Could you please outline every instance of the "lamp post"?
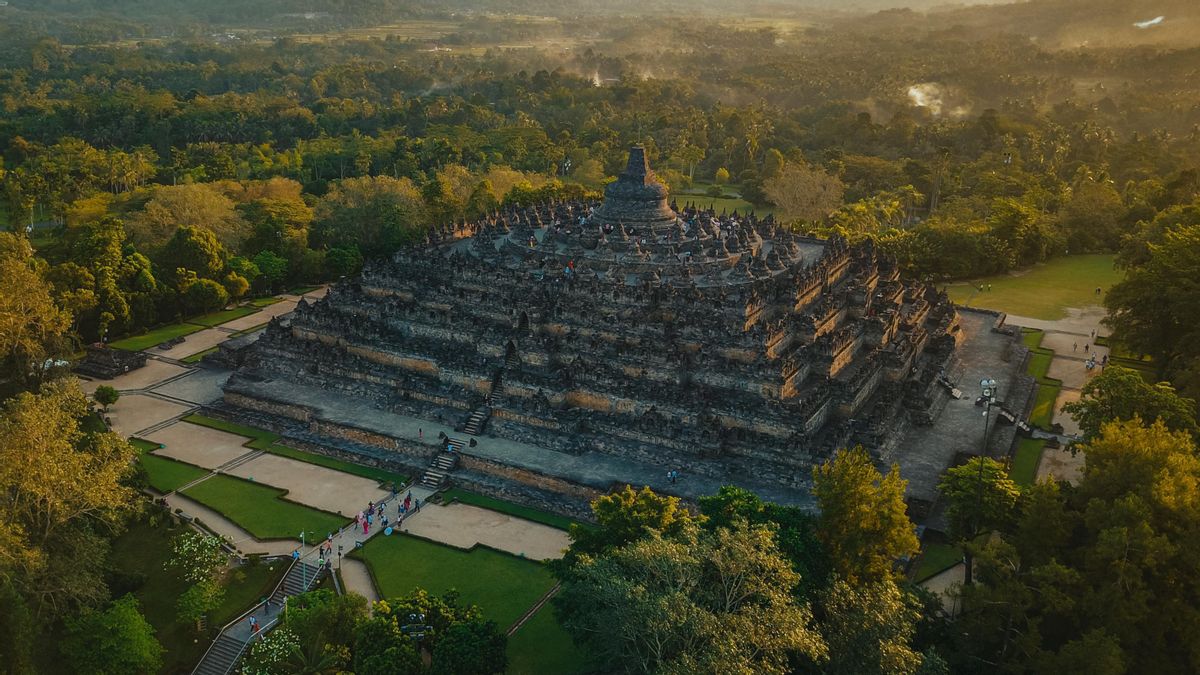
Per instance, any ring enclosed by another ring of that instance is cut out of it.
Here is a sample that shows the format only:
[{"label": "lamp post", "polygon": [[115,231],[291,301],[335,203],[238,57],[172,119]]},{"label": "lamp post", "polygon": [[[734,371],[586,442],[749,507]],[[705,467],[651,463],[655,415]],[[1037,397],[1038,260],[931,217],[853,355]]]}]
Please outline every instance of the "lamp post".
[{"label": "lamp post", "polygon": [[407,616],[409,623],[400,627],[402,634],[406,635],[418,642],[424,638],[426,633],[432,630],[431,626],[424,624],[426,618],[423,613],[412,613]]},{"label": "lamp post", "polygon": [[[988,438],[990,419],[990,408],[995,398],[997,383],[993,378],[984,378],[980,382],[985,409],[983,414],[985,423],[980,455],[978,461],[977,501],[974,526],[971,532],[977,537],[982,526],[983,514],[983,477],[985,459],[988,454]],[[966,585],[973,585],[973,556],[968,556],[964,579]]]}]

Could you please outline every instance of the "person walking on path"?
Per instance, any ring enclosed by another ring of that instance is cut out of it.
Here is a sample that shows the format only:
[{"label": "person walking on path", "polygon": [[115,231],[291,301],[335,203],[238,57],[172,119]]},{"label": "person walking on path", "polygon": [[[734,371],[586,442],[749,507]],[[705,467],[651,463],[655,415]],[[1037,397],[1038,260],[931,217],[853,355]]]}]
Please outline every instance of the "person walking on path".
[{"label": "person walking on path", "polygon": [[365,519],[362,523],[363,534],[365,535],[369,534],[369,524]]},{"label": "person walking on path", "polygon": [[419,512],[421,507],[421,500],[422,499],[418,498],[415,501],[415,507],[414,512]]},{"label": "person walking on path", "polygon": [[1077,352],[1078,347],[1078,343],[1076,342],[1074,343],[1073,344],[1073,352]]},{"label": "person walking on path", "polygon": [[257,620],[255,616],[251,615],[248,620],[251,631],[251,636],[257,635],[259,631],[259,625]]}]

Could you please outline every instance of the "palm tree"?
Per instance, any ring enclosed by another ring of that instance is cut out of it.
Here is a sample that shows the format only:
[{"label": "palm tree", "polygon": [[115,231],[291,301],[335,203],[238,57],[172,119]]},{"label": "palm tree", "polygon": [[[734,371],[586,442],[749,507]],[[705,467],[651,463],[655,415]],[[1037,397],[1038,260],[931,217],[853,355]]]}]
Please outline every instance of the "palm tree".
[{"label": "palm tree", "polygon": [[335,654],[327,650],[323,640],[313,640],[293,648],[285,662],[288,668],[288,672],[297,675],[322,675],[338,670],[338,659]]}]

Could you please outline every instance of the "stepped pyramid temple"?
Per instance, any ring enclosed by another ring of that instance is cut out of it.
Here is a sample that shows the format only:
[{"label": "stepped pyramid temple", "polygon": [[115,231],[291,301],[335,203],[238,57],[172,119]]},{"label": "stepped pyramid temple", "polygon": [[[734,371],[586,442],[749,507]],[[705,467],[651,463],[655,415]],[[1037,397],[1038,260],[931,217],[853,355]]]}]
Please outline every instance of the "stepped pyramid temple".
[{"label": "stepped pyramid temple", "polygon": [[876,451],[887,446],[895,420],[926,414],[959,334],[959,314],[940,291],[900,279],[897,265],[868,246],[799,236],[767,218],[672,205],[639,146],[632,148],[626,170],[606,188],[603,202],[563,201],[503,209],[476,222],[437,229],[424,244],[368,264],[360,277],[337,284],[317,303],[303,302],[290,319],[275,320],[257,341],[229,357],[236,367],[216,412],[277,430],[296,443],[381,464],[402,466],[432,487],[448,483],[577,516],[586,512],[587,500],[627,482],[693,498],[725,484],[739,484],[781,503],[808,504],[812,467],[842,446],[860,443]]}]

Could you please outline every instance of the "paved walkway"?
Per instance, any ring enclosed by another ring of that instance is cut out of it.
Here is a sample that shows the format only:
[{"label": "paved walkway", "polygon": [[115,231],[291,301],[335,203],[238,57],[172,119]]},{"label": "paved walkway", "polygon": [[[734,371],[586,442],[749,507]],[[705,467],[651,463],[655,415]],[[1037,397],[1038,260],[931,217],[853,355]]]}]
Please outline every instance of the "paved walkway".
[{"label": "paved walkway", "polygon": [[570,542],[566,531],[483,508],[457,503],[446,506],[432,504],[422,507],[420,512],[405,520],[402,529],[407,532],[464,549],[480,544],[536,560],[560,559]]},{"label": "paved walkway", "polygon": [[[1107,314],[1102,306],[1093,306],[1080,309],[1068,308],[1066,318],[1054,321],[1037,320],[1009,314],[1006,323],[1044,330],[1041,346],[1054,350],[1055,354],[1047,373],[1049,377],[1060,379],[1064,383],[1055,403],[1052,421],[1062,426],[1065,437],[1078,435],[1080,430],[1074,419],[1062,410],[1064,404],[1078,400],[1086,383],[1104,371],[1098,365],[1089,371],[1086,366],[1087,359],[1094,354],[1098,362],[1109,354],[1109,348],[1095,345],[1095,337],[1104,335],[1102,321]],[[1062,449],[1045,449],[1038,467],[1037,480],[1051,477],[1075,484],[1081,476],[1085,454],[1077,451],[1073,453],[1064,445]]]}]

